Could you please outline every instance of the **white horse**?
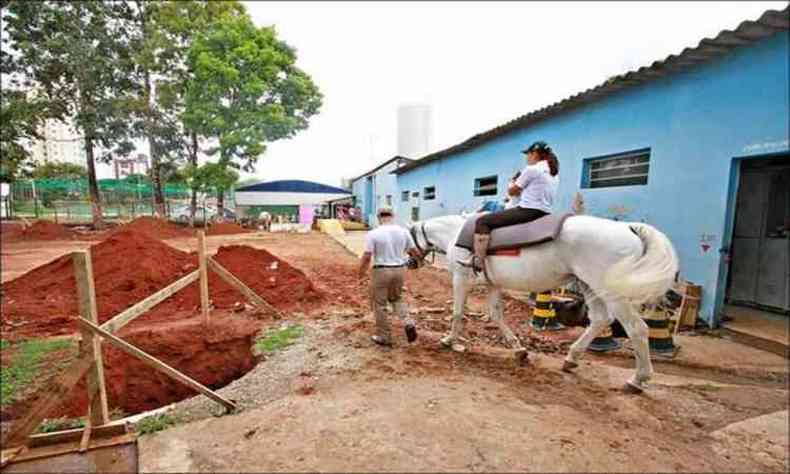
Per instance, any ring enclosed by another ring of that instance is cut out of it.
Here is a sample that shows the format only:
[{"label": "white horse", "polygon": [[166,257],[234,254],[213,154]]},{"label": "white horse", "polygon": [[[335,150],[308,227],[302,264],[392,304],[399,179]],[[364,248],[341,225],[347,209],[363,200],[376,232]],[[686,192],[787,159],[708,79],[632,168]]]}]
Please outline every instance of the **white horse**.
[{"label": "white horse", "polygon": [[[671,286],[678,270],[678,260],[672,244],[664,234],[648,224],[622,222],[588,216],[578,215],[567,218],[556,240],[521,249],[520,256],[488,256],[487,270],[490,279],[488,303],[490,315],[520,360],[526,359],[526,351],[503,319],[502,290],[539,292],[551,290],[577,279],[582,288],[589,311],[590,325],[572,345],[563,365],[563,370],[569,372],[578,366],[578,361],[594,338],[616,319],[622,324],[633,344],[636,360],[636,373],[625,385],[626,392],[641,393],[653,373],[648,344],[648,327],[638,314],[637,305],[659,300]],[[457,262],[469,260],[470,252],[454,245],[466,218],[458,215],[449,215],[415,223],[410,228],[416,244],[424,256],[433,251],[446,253],[453,284],[453,316],[450,334],[440,340],[445,347],[453,347],[463,328],[463,312],[469,289],[476,282],[485,282],[468,267]]]}]

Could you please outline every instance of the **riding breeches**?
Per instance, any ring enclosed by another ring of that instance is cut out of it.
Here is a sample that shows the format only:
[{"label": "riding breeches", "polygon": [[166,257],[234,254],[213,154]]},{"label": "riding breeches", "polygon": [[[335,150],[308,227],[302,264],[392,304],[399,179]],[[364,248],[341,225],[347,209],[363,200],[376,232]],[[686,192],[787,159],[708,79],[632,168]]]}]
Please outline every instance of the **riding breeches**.
[{"label": "riding breeches", "polygon": [[532,221],[549,214],[539,209],[514,207],[503,211],[486,214],[478,218],[475,224],[475,234],[490,234],[493,229]]}]

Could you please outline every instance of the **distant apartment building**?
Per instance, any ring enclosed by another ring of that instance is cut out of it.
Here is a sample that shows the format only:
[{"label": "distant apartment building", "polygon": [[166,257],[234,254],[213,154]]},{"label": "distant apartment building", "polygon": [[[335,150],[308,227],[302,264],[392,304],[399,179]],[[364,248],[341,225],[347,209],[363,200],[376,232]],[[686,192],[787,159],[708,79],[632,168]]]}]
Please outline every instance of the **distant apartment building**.
[{"label": "distant apartment building", "polygon": [[137,155],[133,156],[115,158],[113,161],[114,179],[121,179],[131,175],[138,174],[147,175],[150,168],[148,156],[139,152]]}]

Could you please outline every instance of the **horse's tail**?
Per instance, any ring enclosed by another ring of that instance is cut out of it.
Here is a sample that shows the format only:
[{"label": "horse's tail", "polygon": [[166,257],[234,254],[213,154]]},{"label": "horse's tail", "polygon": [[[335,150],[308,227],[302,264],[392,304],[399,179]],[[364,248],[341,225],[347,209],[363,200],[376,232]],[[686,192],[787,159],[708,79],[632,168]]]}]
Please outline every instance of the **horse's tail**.
[{"label": "horse's tail", "polygon": [[660,299],[671,287],[678,271],[678,259],[673,246],[667,236],[652,226],[644,223],[633,223],[628,226],[640,239],[643,244],[643,251],[641,256],[634,255],[626,257],[609,269],[604,277],[604,283],[607,289],[615,295],[629,300],[637,304],[642,304]]}]

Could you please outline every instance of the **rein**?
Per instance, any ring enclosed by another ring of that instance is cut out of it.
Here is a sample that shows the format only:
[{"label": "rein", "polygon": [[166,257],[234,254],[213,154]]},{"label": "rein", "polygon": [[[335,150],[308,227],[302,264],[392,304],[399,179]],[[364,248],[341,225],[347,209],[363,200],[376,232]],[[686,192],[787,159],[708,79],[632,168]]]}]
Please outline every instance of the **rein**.
[{"label": "rein", "polygon": [[430,241],[425,230],[425,224],[424,222],[420,224],[420,228],[426,247],[422,248],[419,242],[415,226],[410,226],[409,231],[418,250],[422,254],[421,260],[425,261],[429,254],[431,257],[431,265],[435,262],[435,253],[445,254],[445,252],[440,249],[430,242]]}]

